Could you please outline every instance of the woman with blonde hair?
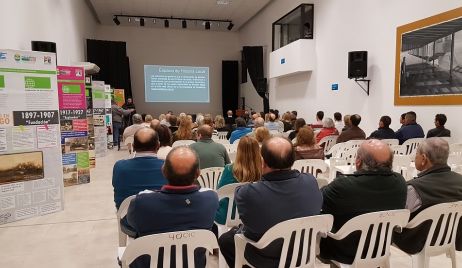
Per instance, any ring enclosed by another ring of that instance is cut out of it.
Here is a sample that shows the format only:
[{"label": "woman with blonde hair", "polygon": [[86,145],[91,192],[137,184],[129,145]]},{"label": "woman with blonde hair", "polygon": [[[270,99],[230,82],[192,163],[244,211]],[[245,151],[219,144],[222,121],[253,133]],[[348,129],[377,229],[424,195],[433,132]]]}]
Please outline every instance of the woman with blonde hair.
[{"label": "woman with blonde hair", "polygon": [[[262,175],[262,162],[260,152],[260,148],[257,140],[251,137],[245,136],[240,139],[237,149],[236,159],[235,159],[234,163],[226,165],[223,172],[222,176],[219,181],[217,188],[220,188],[226,185],[234,183],[251,183],[260,180]],[[228,199],[221,199],[219,205],[215,219],[215,221],[220,224],[224,224],[226,220],[228,204]]]},{"label": "woman with blonde hair", "polygon": [[259,128],[255,129],[255,138],[258,142],[260,146],[264,141],[265,140],[271,137],[271,135],[269,131],[266,127],[257,127]]},{"label": "woman with blonde hair", "polygon": [[305,126],[300,128],[297,134],[296,139],[297,141],[295,145],[296,160],[301,159],[324,159],[324,153],[323,148],[317,145],[313,129],[309,126]]},{"label": "woman with blonde hair", "polygon": [[195,140],[195,136],[192,131],[192,119],[186,116],[187,117],[180,117],[179,122],[178,130],[173,133],[173,141],[182,140]]},{"label": "woman with blonde hair", "polygon": [[215,130],[220,131],[228,131],[228,128],[226,126],[225,121],[222,115],[216,115],[214,122],[214,126]]}]

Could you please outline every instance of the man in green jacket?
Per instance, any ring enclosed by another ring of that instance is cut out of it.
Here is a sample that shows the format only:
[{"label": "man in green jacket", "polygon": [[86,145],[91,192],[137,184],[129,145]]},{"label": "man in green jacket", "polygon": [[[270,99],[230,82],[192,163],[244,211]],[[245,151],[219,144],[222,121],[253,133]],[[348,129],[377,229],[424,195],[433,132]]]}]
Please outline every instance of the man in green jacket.
[{"label": "man in green jacket", "polygon": [[197,142],[190,145],[190,146],[198,155],[201,169],[212,167],[224,167],[225,165],[231,163],[226,149],[222,144],[216,143],[212,140],[213,128],[208,125],[203,125],[198,128],[197,133]]}]

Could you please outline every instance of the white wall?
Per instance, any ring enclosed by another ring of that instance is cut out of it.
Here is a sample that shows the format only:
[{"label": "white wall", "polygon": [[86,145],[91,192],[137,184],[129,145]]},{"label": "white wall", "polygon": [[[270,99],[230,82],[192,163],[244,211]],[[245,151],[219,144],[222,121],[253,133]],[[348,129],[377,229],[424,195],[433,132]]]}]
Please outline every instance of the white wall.
[{"label": "white wall", "polygon": [[[334,112],[339,111],[343,114],[359,113],[363,118],[361,126],[368,134],[377,127],[380,116],[386,114],[392,117],[392,128],[397,129],[399,125],[399,114],[413,109],[418,114],[418,121],[426,131],[433,127],[435,113],[445,113],[448,117],[447,128],[451,129],[457,140],[462,141],[462,127],[457,117],[462,111],[462,106],[394,106],[394,91],[396,28],[401,25],[431,16],[460,6],[460,1],[454,0],[391,0],[387,1],[377,0],[315,0],[314,36],[316,45],[316,64],[313,72],[270,81],[270,106],[281,111],[296,110],[309,122],[313,122],[317,110],[324,110],[327,116],[332,117]],[[266,60],[271,49],[271,24],[304,1],[286,0],[275,0],[240,30],[240,45],[266,45]],[[368,76],[371,80],[371,93],[368,97],[352,80],[347,79],[347,67],[348,51],[365,50],[369,51]],[[249,105],[258,105],[261,99],[249,97],[245,99]],[[331,91],[331,83],[339,83],[339,91]],[[268,73],[268,65],[264,71]],[[241,92],[243,96],[249,93]]]},{"label": "white wall", "polygon": [[[133,98],[139,113],[147,113],[157,116],[170,110],[176,113],[184,112],[191,113],[204,112],[202,113],[222,114],[221,90],[222,84],[222,60],[240,60],[240,51],[238,33],[230,32],[199,31],[176,29],[163,29],[135,27],[107,26],[98,26],[96,38],[101,40],[122,41],[127,42],[127,53],[130,60],[131,77]],[[187,103],[183,104],[171,103],[146,103],[144,91],[144,65],[169,65],[210,67],[210,103]]]},{"label": "white wall", "polygon": [[1,35],[0,42],[0,48],[10,49],[31,50],[31,40],[56,42],[57,46],[58,65],[68,65],[74,62],[85,61],[85,39],[93,37],[96,22],[90,12],[90,10],[83,0],[42,0],[38,1],[30,0],[1,0],[0,31]]}]

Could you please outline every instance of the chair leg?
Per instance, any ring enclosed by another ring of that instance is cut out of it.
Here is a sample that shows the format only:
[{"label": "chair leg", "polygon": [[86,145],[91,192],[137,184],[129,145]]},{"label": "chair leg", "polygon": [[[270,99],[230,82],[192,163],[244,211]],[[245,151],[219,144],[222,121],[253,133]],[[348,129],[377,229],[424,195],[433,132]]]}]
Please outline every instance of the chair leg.
[{"label": "chair leg", "polygon": [[422,252],[418,254],[412,256],[413,268],[429,268],[429,257],[426,256],[424,252]]},{"label": "chair leg", "polygon": [[453,249],[448,253],[450,254],[448,254],[451,259],[452,264],[452,268],[457,268],[457,262],[456,253],[454,249]]},{"label": "chair leg", "polygon": [[218,263],[219,261],[219,268],[229,268],[228,263],[227,265],[225,258],[224,260],[224,256],[221,254],[221,250],[219,253]]}]

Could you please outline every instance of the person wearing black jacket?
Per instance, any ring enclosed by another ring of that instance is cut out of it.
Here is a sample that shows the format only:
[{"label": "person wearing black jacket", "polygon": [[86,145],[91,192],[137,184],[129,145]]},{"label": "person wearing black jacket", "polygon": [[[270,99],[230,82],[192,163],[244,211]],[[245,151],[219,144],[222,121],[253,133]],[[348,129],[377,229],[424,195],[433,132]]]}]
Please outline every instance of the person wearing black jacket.
[{"label": "person wearing black jacket", "polygon": [[389,126],[391,123],[391,119],[390,117],[385,115],[381,117],[379,123],[379,127],[376,131],[372,132],[368,139],[395,139],[395,133]]}]

